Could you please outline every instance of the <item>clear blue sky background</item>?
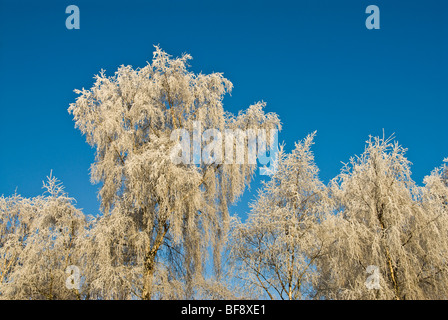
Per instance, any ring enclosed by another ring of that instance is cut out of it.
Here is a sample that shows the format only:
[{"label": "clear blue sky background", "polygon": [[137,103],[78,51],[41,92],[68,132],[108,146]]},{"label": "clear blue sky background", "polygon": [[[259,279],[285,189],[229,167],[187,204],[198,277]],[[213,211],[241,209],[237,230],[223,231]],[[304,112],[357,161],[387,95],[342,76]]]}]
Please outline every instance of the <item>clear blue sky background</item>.
[{"label": "clear blue sky background", "polygon": [[[368,135],[396,134],[397,140],[409,149],[408,156],[413,163],[414,178],[418,183],[447,156],[448,48],[448,0],[421,0],[415,1],[381,0],[211,1],[172,0],[158,1],[84,1],[76,0],[40,1],[0,0],[0,136],[1,140],[0,167],[0,194],[9,195],[16,190],[24,196],[35,196],[41,193],[42,181],[52,170],[87,214],[98,213],[97,186],[89,184],[89,167],[94,159],[94,152],[74,125],[66,109],[76,96],[72,89],[92,86],[94,74],[103,68],[111,75],[121,64],[143,67],[152,57],[153,45],[157,44],[174,56],[187,52],[193,56],[192,69],[197,72],[222,72],[235,86],[232,96],[225,99],[227,109],[235,113],[260,99],[268,102],[267,110],[277,112],[285,125],[280,137],[290,151],[294,142],[318,129],[314,152],[325,183],[339,173],[341,161],[347,162],[350,156],[361,153]],[[71,4],[78,5],[81,13],[81,30],[67,30],[65,8]],[[371,4],[379,6],[381,13],[381,30],[366,30],[366,7]],[[244,215],[251,193],[246,193],[236,211]],[[251,190],[260,186],[258,177]]]}]

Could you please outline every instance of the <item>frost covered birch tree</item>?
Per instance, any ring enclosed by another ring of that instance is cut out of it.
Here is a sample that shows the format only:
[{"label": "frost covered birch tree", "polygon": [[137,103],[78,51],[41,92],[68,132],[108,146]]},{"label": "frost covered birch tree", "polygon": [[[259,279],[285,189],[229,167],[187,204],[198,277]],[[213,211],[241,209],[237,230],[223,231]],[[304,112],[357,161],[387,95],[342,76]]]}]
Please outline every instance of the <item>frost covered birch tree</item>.
[{"label": "frost covered birch tree", "polygon": [[251,208],[249,215],[245,224],[236,219],[231,241],[232,255],[235,260],[235,275],[241,278],[245,286],[251,287],[261,297],[266,296],[272,299],[287,299],[291,300],[309,298],[316,296],[315,285],[319,276],[316,270],[316,260],[326,253],[329,243],[321,229],[320,222],[326,211],[327,198],[325,185],[321,182],[318,176],[319,171],[314,161],[314,156],[311,150],[315,132],[296,144],[295,149],[289,154],[280,149],[278,159],[274,167],[275,171],[269,181],[264,184]]},{"label": "frost covered birch tree", "polygon": [[[224,133],[226,129],[280,129],[280,122],[276,114],[263,112],[264,103],[257,103],[235,116],[225,111],[223,104],[224,95],[232,90],[232,83],[219,73],[205,74],[196,74],[188,70],[187,62],[192,58],[187,54],[175,59],[156,46],[152,62],[141,68],[134,69],[130,66],[121,66],[113,76],[106,77],[104,70],[95,77],[95,83],[91,89],[76,90],[79,96],[69,109],[80,131],[86,136],[87,142],[96,149],[96,158],[91,170],[92,182],[101,183],[99,194],[104,215],[90,234],[91,243],[84,246],[89,249],[96,277],[92,282],[92,292],[104,298],[137,298],[146,299],[191,297],[194,293],[194,283],[201,282],[208,244],[214,248],[214,263],[219,276],[219,252],[227,234],[229,215],[227,206],[238,198],[249,183],[256,166],[249,162],[228,164],[203,161],[199,163],[173,163],[171,153],[177,142],[171,139],[174,130],[182,128],[194,133],[196,123],[204,129],[214,129]],[[195,151],[191,145],[191,155]]]},{"label": "frost covered birch tree", "polygon": [[83,299],[81,290],[67,288],[66,281],[69,276],[66,272],[68,266],[78,263],[81,254],[78,239],[83,236],[87,217],[74,207],[72,198],[69,198],[60,182],[50,175],[47,181],[44,185],[45,191],[44,195],[33,198],[24,198],[18,195],[0,199],[0,298],[7,299]]},{"label": "frost covered birch tree", "polygon": [[[446,299],[448,286],[447,270],[448,228],[448,214],[442,200],[447,190],[442,181],[441,171],[437,170],[430,176],[425,179],[426,187],[418,187],[411,177],[410,162],[405,156],[405,149],[391,139],[371,138],[367,143],[364,153],[360,156],[352,158],[337,178],[331,184],[331,197],[336,206],[336,213],[323,222],[330,238],[333,239],[329,253],[320,259],[319,270],[324,280],[321,284],[326,290],[325,298],[332,299]],[[371,286],[369,281],[377,277],[377,286]]]}]

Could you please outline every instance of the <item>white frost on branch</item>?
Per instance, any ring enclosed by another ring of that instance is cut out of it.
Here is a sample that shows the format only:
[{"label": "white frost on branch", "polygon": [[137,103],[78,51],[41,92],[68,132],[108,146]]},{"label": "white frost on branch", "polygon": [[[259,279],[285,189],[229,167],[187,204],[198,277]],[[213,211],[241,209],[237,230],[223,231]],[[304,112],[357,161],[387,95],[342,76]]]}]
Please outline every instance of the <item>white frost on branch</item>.
[{"label": "white frost on branch", "polygon": [[75,265],[79,262],[81,252],[77,240],[83,236],[87,222],[87,217],[72,204],[74,200],[65,193],[62,184],[51,174],[44,186],[45,191],[44,195],[29,199],[16,195],[6,198],[0,197],[0,297],[6,299],[81,299],[81,291],[73,289],[69,289],[64,285],[68,276],[65,272],[68,266]]},{"label": "white frost on branch", "polygon": [[326,253],[327,241],[320,229],[319,222],[326,211],[326,187],[320,180],[318,176],[319,171],[314,162],[314,156],[311,150],[315,132],[297,144],[291,154],[286,154],[281,146],[272,179],[265,183],[251,207],[251,211],[246,222],[242,223],[237,219],[234,224],[231,242],[232,253],[235,263],[234,273],[240,277],[245,286],[250,287],[262,297],[266,296],[272,299],[287,299],[291,300],[314,297],[315,293],[314,286],[317,281],[315,267],[316,260]]},{"label": "white frost on branch", "polygon": [[[227,129],[280,129],[280,122],[276,114],[264,112],[265,103],[257,103],[235,117],[225,110],[222,101],[225,94],[231,91],[233,84],[220,73],[196,74],[188,70],[187,62],[192,58],[186,54],[179,58],[173,58],[156,46],[152,62],[142,68],[133,69],[129,66],[121,66],[112,77],[106,77],[104,70],[98,75],[92,89],[76,90],[79,96],[68,110],[73,114],[76,125],[86,137],[88,143],[96,148],[96,158],[91,170],[92,182],[102,182],[99,194],[105,217],[91,232],[92,259],[97,265],[97,272],[93,284],[96,291],[114,297],[163,298],[173,296],[191,297],[194,293],[193,280],[203,273],[209,245],[213,247],[216,273],[219,277],[220,252],[227,233],[229,217],[228,206],[237,200],[249,183],[254,173],[255,164],[224,164],[176,165],[171,161],[170,152],[175,143],[170,137],[173,130],[183,128],[193,132],[193,122],[199,122],[204,130],[215,129],[223,132]],[[179,282],[184,284],[184,292],[177,292]],[[164,292],[171,285],[174,291]],[[118,292],[122,286],[125,294]]]}]

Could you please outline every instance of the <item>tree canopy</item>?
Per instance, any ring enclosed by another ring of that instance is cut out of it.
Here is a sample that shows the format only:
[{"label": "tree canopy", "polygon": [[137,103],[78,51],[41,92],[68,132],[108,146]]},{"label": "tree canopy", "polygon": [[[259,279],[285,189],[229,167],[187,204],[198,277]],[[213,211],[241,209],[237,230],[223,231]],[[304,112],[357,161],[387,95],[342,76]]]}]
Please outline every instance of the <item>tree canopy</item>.
[{"label": "tree canopy", "polygon": [[[44,183],[42,195],[28,199],[17,194],[0,197],[0,299],[252,299],[448,299],[448,168],[445,164],[429,173],[421,186],[412,180],[410,161],[406,157],[406,150],[393,138],[370,137],[362,154],[351,158],[336,177],[326,184],[321,180],[312,149],[316,132],[297,142],[289,153],[283,144],[277,150],[277,133],[282,127],[278,114],[266,111],[266,103],[258,102],[234,115],[225,109],[223,101],[234,85],[220,73],[198,74],[190,70],[188,53],[176,59],[156,46],[152,61],[142,68],[121,65],[114,74],[108,77],[103,69],[90,89],[74,90],[79,95],[69,108],[75,124],[95,151],[95,160],[91,167],[91,181],[99,185],[100,214],[94,216],[83,213],[52,173]],[[252,202],[246,219],[229,213],[229,206],[235,204],[249,186],[258,166],[266,163],[263,172],[270,174]]]}]

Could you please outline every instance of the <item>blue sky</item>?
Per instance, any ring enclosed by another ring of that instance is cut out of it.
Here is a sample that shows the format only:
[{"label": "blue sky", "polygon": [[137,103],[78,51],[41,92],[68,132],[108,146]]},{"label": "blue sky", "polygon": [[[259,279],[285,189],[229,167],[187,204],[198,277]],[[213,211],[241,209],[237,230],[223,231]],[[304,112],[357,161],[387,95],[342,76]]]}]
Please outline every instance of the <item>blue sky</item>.
[{"label": "blue sky", "polygon": [[[152,58],[153,46],[157,44],[175,57],[186,51],[193,56],[192,71],[221,72],[235,85],[232,95],[225,98],[226,109],[235,113],[260,99],[267,102],[267,111],[278,112],[284,127],[280,137],[289,151],[295,142],[317,129],[314,152],[324,182],[337,175],[341,167],[351,156],[362,152],[369,135],[395,134],[398,141],[407,148],[414,178],[418,183],[448,155],[447,141],[448,99],[448,26],[446,22],[448,2],[443,0],[407,1],[385,0],[207,1],[176,0],[154,1],[85,1],[73,0],[42,1],[0,0],[0,136],[2,144],[0,162],[0,194],[9,195],[16,191],[24,196],[35,196],[41,193],[42,181],[52,170],[86,214],[98,213],[97,186],[89,181],[89,168],[94,159],[94,151],[76,128],[66,109],[76,96],[74,88],[91,88],[94,75],[104,68],[110,75],[122,64],[142,67]],[[366,7],[373,4],[381,9],[381,30],[366,30]],[[81,19],[80,30],[67,30],[65,8],[72,4],[79,6]],[[235,211],[243,215],[253,194],[247,192]],[[256,178],[252,191],[260,185]]]}]

